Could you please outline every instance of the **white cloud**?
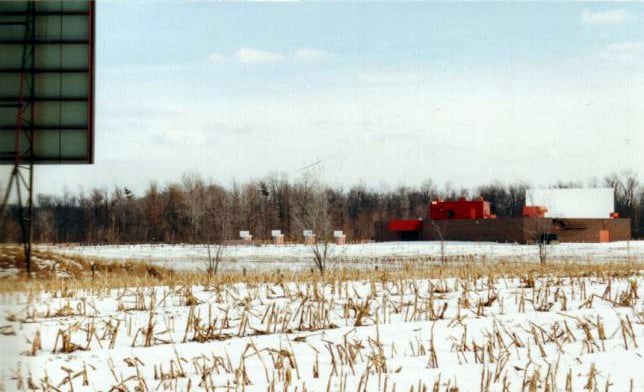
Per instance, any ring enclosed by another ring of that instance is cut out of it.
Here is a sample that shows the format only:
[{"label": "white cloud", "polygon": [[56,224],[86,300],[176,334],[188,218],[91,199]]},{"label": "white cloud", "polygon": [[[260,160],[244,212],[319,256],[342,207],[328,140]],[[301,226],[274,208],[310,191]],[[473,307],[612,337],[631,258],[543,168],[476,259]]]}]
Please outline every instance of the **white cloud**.
[{"label": "white cloud", "polygon": [[626,42],[611,44],[601,49],[598,53],[600,58],[611,63],[625,65],[632,65],[640,61],[644,61],[644,41],[624,41]]},{"label": "white cloud", "polygon": [[374,85],[400,85],[415,84],[423,82],[424,76],[417,72],[370,72],[358,75],[358,81],[365,84]]},{"label": "white cloud", "polygon": [[332,53],[325,50],[312,48],[304,48],[297,50],[290,56],[286,56],[279,52],[273,52],[255,48],[247,47],[242,47],[229,56],[220,53],[214,52],[208,55],[208,62],[212,64],[218,64],[230,61],[249,64],[262,64],[279,63],[288,60],[294,61],[298,63],[314,63],[324,61],[332,57]]},{"label": "white cloud", "polygon": [[226,57],[224,55],[217,53],[212,53],[208,55],[208,61],[211,63],[220,63],[226,61]]},{"label": "white cloud", "polygon": [[176,129],[168,129],[162,133],[162,141],[169,144],[174,145],[199,145],[205,143],[207,139],[206,134],[202,131],[194,129],[186,129],[182,130]]},{"label": "white cloud", "polygon": [[259,64],[276,63],[280,62],[284,60],[284,55],[278,52],[274,52],[266,51],[253,48],[245,47],[237,50],[233,55],[236,60],[242,63],[253,64]]},{"label": "white cloud", "polygon": [[[148,180],[175,181],[186,171],[196,170],[225,184],[232,179],[258,178],[272,171],[300,176],[299,169],[316,156],[326,157],[324,180],[347,186],[362,181],[371,184],[417,184],[429,175],[440,185],[450,180],[454,185],[476,185],[493,180],[508,181],[521,180],[548,184],[559,178],[582,179],[628,168],[644,168],[644,158],[640,151],[644,141],[644,113],[638,103],[644,101],[644,79],[639,72],[617,72],[569,63],[557,65],[556,70],[518,66],[510,73],[489,73],[386,68],[372,67],[366,81],[394,83],[366,91],[356,72],[348,75],[321,75],[320,84],[344,87],[312,91],[295,89],[290,84],[272,98],[251,95],[223,100],[194,100],[194,95],[170,95],[176,102],[158,100],[161,95],[148,92],[145,99],[127,94],[130,81],[114,79],[122,96],[110,99],[133,108],[145,101],[160,114],[146,114],[142,119],[144,126],[137,127],[136,140],[123,144],[121,135],[98,131],[97,164],[82,173],[48,167],[37,178],[39,188],[62,192],[64,183],[74,190],[81,183],[84,187],[123,184],[142,193]],[[123,121],[120,108],[109,106],[113,109],[100,117],[97,129],[110,129]],[[399,88],[396,82],[419,79],[428,87],[415,88],[409,83]],[[640,47],[637,43],[612,45],[612,52]],[[433,171],[409,170],[410,167],[431,167]],[[167,107],[173,107],[174,117],[166,118]],[[550,151],[557,154],[554,159],[544,159]],[[255,132],[239,133],[237,128],[251,129]],[[463,166],[454,162],[470,162]]]},{"label": "white cloud", "polygon": [[611,26],[620,25],[632,21],[636,18],[635,14],[629,11],[622,9],[616,9],[596,12],[586,9],[581,13],[581,23],[590,26]]},{"label": "white cloud", "polygon": [[307,48],[303,48],[305,49],[300,49],[295,52],[293,56],[296,61],[303,62],[314,62],[323,61],[331,57],[331,53],[327,51],[319,49]]}]

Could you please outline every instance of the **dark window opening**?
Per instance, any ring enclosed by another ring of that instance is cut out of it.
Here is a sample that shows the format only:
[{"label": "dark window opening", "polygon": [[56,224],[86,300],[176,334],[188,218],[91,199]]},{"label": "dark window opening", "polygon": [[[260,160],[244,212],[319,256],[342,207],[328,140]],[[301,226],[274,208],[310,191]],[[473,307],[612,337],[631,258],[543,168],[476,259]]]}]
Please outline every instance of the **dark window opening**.
[{"label": "dark window opening", "polygon": [[420,238],[420,232],[418,231],[403,231],[400,236],[401,241],[418,241]]}]

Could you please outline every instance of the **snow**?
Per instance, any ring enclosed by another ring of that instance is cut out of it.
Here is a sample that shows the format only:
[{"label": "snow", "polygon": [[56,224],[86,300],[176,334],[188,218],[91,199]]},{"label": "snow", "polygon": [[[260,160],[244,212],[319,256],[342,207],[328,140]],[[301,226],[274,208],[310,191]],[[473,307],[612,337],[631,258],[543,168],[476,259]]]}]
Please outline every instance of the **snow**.
[{"label": "snow", "polygon": [[[564,390],[569,373],[573,391],[582,390],[590,378],[601,391],[609,382],[611,391],[644,391],[644,379],[639,375],[644,367],[644,305],[636,288],[644,285],[641,275],[626,279],[580,278],[538,278],[533,284],[519,279],[439,280],[353,281],[329,283],[266,283],[255,285],[240,283],[210,287],[160,287],[76,292],[72,298],[49,292],[4,295],[0,305],[6,323],[16,335],[0,335],[1,359],[0,390],[16,390],[32,383],[42,388],[48,383],[64,391],[147,390],[235,390],[258,391],[277,390],[300,391],[408,391],[424,383],[430,391],[437,380],[441,391],[455,384],[463,391],[480,391],[485,378],[490,380],[490,391],[519,390],[531,380],[542,391],[549,382],[551,390]],[[68,333],[74,351],[61,353],[62,335]],[[32,341],[39,331],[42,345],[32,357]],[[619,303],[623,298],[634,300],[630,307]],[[153,325],[148,343],[142,335]]]},{"label": "snow", "polygon": [[20,272],[18,268],[13,267],[10,267],[6,268],[1,268],[0,271],[0,279],[4,278],[13,277],[17,276]]},{"label": "snow", "polygon": [[[83,246],[56,245],[50,246],[39,246],[40,250],[54,251],[62,254],[116,260],[146,261],[156,265],[178,269],[198,269],[205,270],[207,266],[207,245],[162,245],[140,244],[135,245]],[[440,260],[441,246],[440,242],[384,242],[362,244],[330,245],[330,257],[340,266],[362,268],[373,265],[390,266],[398,266],[406,262],[435,262]],[[294,245],[226,246],[223,252],[224,259],[222,269],[271,269],[293,270],[310,268],[311,264],[312,251],[310,246],[299,244]],[[638,262],[644,261],[644,241],[626,241],[607,243],[564,243],[548,246],[549,259],[553,261],[576,261],[591,262],[631,261]],[[444,254],[452,261],[518,261],[533,262],[538,261],[538,247],[534,245],[524,245],[507,243],[469,242],[448,242],[444,242]]]},{"label": "snow", "polygon": [[[489,381],[489,391],[535,389],[565,390],[569,381],[576,392],[591,382],[591,390],[644,391],[644,379],[639,374],[644,366],[644,302],[641,291],[644,281],[641,271],[627,278],[545,276],[532,282],[522,278],[476,279],[403,279],[363,281],[233,283],[214,286],[149,287],[51,292],[5,293],[0,300],[0,348],[0,391],[25,389],[30,385],[46,390],[48,384],[62,391],[208,390],[253,391],[405,391],[422,389],[444,391],[455,385],[462,391],[478,391]],[[108,260],[139,261],[180,269],[206,269],[207,251],[206,245],[147,245],[107,246],[38,246],[39,250]],[[330,251],[336,267],[370,268],[374,265],[395,268],[413,262],[439,263],[442,244],[437,242],[394,242],[332,246]],[[311,269],[311,246],[301,245],[234,246],[225,247],[222,269]],[[644,240],[597,244],[562,243],[548,247],[551,262],[570,261],[589,262],[644,261]],[[460,242],[445,242],[444,252],[451,262],[538,261],[538,248],[532,245]],[[44,265],[53,261],[37,259]],[[40,345],[33,343],[40,336]]]}]

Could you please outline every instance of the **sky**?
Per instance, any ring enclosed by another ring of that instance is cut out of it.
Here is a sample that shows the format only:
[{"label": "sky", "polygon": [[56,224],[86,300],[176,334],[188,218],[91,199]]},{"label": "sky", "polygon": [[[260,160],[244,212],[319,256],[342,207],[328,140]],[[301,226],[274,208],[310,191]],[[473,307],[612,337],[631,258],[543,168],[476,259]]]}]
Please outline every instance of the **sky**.
[{"label": "sky", "polygon": [[564,180],[584,180],[630,169],[641,173],[644,161],[644,3],[461,2],[259,2],[99,1],[97,9],[96,141],[94,166],[38,166],[35,173],[37,193],[56,193],[122,185],[141,193],[152,180],[162,184],[180,180],[183,173],[195,173],[224,185],[277,173],[297,179],[304,167],[317,161],[323,181],[346,188],[359,182],[374,186],[417,185],[429,178],[438,184],[472,187],[495,180],[510,182],[521,180],[537,186]]}]

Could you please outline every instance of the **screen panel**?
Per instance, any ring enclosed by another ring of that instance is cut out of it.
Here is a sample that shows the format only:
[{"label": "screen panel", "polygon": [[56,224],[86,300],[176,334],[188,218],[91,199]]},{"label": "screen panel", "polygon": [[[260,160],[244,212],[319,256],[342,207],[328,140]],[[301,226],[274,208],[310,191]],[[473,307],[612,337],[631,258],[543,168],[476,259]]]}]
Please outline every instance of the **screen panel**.
[{"label": "screen panel", "polygon": [[41,1],[0,1],[0,95],[0,164],[10,164],[23,162],[46,163],[94,163],[94,41],[95,5],[93,0],[57,1]]},{"label": "screen panel", "polygon": [[554,218],[595,218],[608,219],[614,210],[614,192],[613,188],[548,188],[544,189],[526,189],[526,205],[545,206],[548,210],[544,216]]}]

